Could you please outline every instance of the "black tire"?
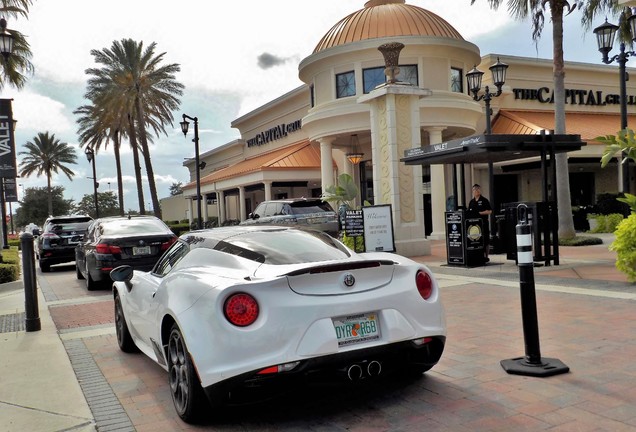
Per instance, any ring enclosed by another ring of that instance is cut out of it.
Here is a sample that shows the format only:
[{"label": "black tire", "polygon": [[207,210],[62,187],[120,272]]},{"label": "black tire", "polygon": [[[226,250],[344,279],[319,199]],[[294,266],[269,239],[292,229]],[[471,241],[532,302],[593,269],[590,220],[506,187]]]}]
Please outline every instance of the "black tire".
[{"label": "black tire", "polygon": [[76,278],[79,280],[83,280],[84,278],[84,277],[81,272],[77,264],[76,265]]},{"label": "black tire", "polygon": [[97,282],[93,280],[87,267],[86,272],[86,286],[88,291],[93,291],[99,288]]},{"label": "black tire", "polygon": [[180,330],[176,324],[171,328],[168,344],[167,358],[169,373],[169,382],[171,394],[176,411],[182,420],[188,423],[194,423],[201,419],[205,410],[209,405],[202,388],[191,358]]},{"label": "black tire", "polygon": [[114,306],[115,322],[117,340],[121,351],[128,353],[134,353],[139,351],[133,340],[128,328],[119,296],[118,294],[115,298]]},{"label": "black tire", "polygon": [[39,265],[42,272],[49,272],[50,270],[50,265],[41,261],[39,261]]}]

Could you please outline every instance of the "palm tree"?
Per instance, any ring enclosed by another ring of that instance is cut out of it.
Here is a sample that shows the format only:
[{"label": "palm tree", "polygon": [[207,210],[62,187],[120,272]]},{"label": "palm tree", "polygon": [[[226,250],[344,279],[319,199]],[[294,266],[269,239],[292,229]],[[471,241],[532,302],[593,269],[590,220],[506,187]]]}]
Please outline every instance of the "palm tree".
[{"label": "palm tree", "polygon": [[62,143],[52,134],[40,132],[30,141],[25,144],[25,150],[18,153],[25,156],[20,163],[20,176],[27,177],[34,173],[40,176],[45,175],[47,179],[48,201],[48,213],[52,216],[53,210],[51,187],[51,179],[53,174],[62,171],[72,182],[73,171],[64,164],[76,164],[77,157],[74,149],[66,143]]},{"label": "palm tree", "polygon": [[[553,45],[553,68],[555,111],[555,134],[566,134],[565,109],[565,71],[563,49],[563,18],[577,7],[582,7],[582,1],[572,0],[571,4],[566,0],[505,0],[510,14],[516,19],[521,20],[531,16],[532,22],[532,37],[535,42],[539,40],[544,26],[545,18],[544,13],[546,9],[550,12],[553,29],[552,33]],[[557,194],[559,229],[559,237],[569,239],[575,237],[575,232],[572,213],[567,158],[567,153],[558,153],[555,159],[557,182]],[[496,9],[502,4],[504,0],[487,0],[491,8]],[[588,0],[588,4],[597,3],[604,0]],[[471,0],[472,5],[478,0]]]},{"label": "palm tree", "polygon": [[[161,211],[156,189],[149,144],[151,140],[146,129],[151,128],[157,137],[162,132],[167,135],[165,125],[173,125],[172,111],[178,109],[180,101],[177,97],[182,94],[184,86],[175,80],[175,73],[181,70],[178,64],[161,65],[165,53],[155,55],[156,42],[144,49],[143,42],[137,42],[131,39],[124,39],[120,41],[114,41],[110,49],[92,50],[91,53],[101,68],[87,69],[87,73],[94,76],[89,81],[89,85],[95,92],[109,95],[101,100],[111,106],[126,107],[125,111],[131,116],[132,128],[139,139],[139,146],[145,165],[155,215],[161,218]],[[140,200],[140,212],[143,208],[143,200]],[[133,130],[128,135],[133,138]]]},{"label": "palm tree", "polygon": [[[26,74],[33,74],[33,66],[30,60],[32,56],[29,45],[23,34],[16,30],[7,28],[7,30],[13,37],[13,52],[9,57],[1,62],[2,66],[2,72],[0,75],[0,91],[4,88],[5,84],[11,85],[19,89],[23,88],[26,83]],[[23,17],[28,18],[28,14],[29,6],[33,4],[33,0],[0,0],[0,15],[14,18]]]},{"label": "palm tree", "polygon": [[119,212],[122,217],[124,214],[124,208],[121,157],[120,153],[123,125],[121,116],[114,116],[112,111],[104,110],[93,104],[94,105],[83,105],[73,112],[80,116],[77,122],[79,126],[78,131],[80,146],[87,146],[93,148],[95,152],[99,152],[103,141],[105,148],[112,139],[115,158],[117,177]]}]

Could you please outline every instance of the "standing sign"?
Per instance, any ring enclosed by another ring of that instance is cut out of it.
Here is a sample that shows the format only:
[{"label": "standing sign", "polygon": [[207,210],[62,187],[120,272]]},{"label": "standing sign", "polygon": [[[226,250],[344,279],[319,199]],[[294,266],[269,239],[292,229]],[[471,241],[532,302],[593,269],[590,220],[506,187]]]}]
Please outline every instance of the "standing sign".
[{"label": "standing sign", "polygon": [[463,211],[450,211],[445,213],[446,219],[447,258],[448,264],[459,265],[464,265],[466,261],[464,243],[464,228]]},{"label": "standing sign", "polygon": [[16,157],[13,130],[13,123],[11,99],[0,99],[0,178],[11,178],[15,179],[17,175],[16,162]]},{"label": "standing sign", "polygon": [[363,207],[364,232],[365,244],[365,252],[395,252],[391,204],[383,205]]},{"label": "standing sign", "polygon": [[363,214],[362,210],[345,210],[345,232],[346,236],[351,237],[359,237],[364,235],[364,221]]},{"label": "standing sign", "polygon": [[5,202],[18,202],[17,190],[16,183],[16,178],[5,178],[1,180],[3,180],[4,184],[4,190]]}]

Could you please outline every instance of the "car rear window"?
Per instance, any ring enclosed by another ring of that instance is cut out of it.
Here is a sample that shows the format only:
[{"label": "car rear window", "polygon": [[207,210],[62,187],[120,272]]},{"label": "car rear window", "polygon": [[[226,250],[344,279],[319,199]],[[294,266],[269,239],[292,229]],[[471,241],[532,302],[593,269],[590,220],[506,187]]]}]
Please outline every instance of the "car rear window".
[{"label": "car rear window", "polygon": [[59,233],[63,232],[80,231],[85,231],[92,221],[90,220],[79,220],[75,221],[71,220],[60,220],[58,221],[50,221],[47,227],[47,232]]},{"label": "car rear window", "polygon": [[330,212],[334,212],[330,205],[326,202],[306,202],[298,201],[290,204],[293,214],[299,215],[306,214],[315,213]]},{"label": "car rear window", "polygon": [[106,222],[101,224],[101,231],[102,235],[140,234],[165,234],[170,230],[162,221],[150,219],[129,219],[122,219],[120,220],[115,220]]},{"label": "car rear window", "polygon": [[330,236],[319,232],[307,232],[300,230],[285,230],[278,232],[267,231],[246,233],[228,238],[215,244],[214,249],[259,262],[276,265],[294,264],[330,260],[341,260],[350,256],[350,252]]}]

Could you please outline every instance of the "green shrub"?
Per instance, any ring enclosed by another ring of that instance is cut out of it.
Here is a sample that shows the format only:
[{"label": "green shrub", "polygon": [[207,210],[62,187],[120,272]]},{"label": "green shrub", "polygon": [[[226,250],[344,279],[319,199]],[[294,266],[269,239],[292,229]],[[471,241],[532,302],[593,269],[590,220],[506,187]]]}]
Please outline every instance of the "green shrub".
[{"label": "green shrub", "polygon": [[20,273],[20,262],[18,248],[13,246],[8,249],[2,249],[0,253],[0,283],[12,282],[19,279]]},{"label": "green shrub", "polygon": [[616,268],[627,275],[629,282],[636,282],[636,214],[633,213],[619,224],[615,233],[616,235],[614,242],[610,246],[610,250],[617,252]]},{"label": "green shrub", "polygon": [[595,233],[611,233],[615,231],[618,225],[624,218],[623,214],[616,213],[607,215],[601,214],[592,214],[588,215],[588,220],[596,220],[596,226],[588,232]]},{"label": "green shrub", "polygon": [[180,236],[182,234],[191,230],[188,222],[184,223],[172,224],[168,224],[168,225],[171,230],[176,236]]},{"label": "green shrub", "polygon": [[19,266],[14,264],[0,264],[0,283],[6,283],[15,281],[19,279]]},{"label": "green shrub", "polygon": [[603,242],[601,238],[589,236],[582,236],[578,235],[573,238],[569,239],[559,238],[559,246],[584,246],[602,244]]}]

